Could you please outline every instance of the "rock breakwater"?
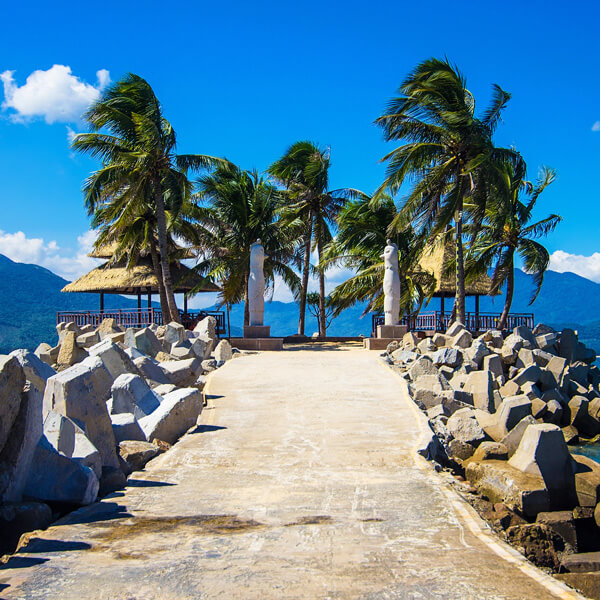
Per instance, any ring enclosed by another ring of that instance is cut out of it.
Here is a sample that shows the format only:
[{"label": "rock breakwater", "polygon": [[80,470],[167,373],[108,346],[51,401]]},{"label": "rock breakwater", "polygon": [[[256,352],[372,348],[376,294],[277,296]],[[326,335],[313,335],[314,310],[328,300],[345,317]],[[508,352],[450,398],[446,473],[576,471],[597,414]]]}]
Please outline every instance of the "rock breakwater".
[{"label": "rock breakwater", "polygon": [[[440,469],[446,468],[455,474],[459,487],[494,528],[538,566],[566,573],[560,576],[568,582],[574,564],[581,564],[572,557],[586,552],[586,564],[590,564],[588,553],[600,551],[600,465],[586,457],[571,454],[568,446],[600,435],[600,370],[593,363],[597,354],[579,341],[575,332],[569,329],[558,332],[547,326],[519,327],[507,334],[493,329],[475,337],[460,324],[454,324],[443,334],[422,338],[413,333],[406,334],[402,340],[389,345],[382,357],[406,379],[409,395],[427,416],[432,435],[419,451]],[[599,554],[589,572],[600,569]],[[583,575],[579,565],[578,580]]]},{"label": "rock breakwater", "polygon": [[96,328],[89,326],[79,328],[73,323],[62,323],[57,326],[59,342],[55,348],[43,343],[35,351],[17,350],[6,356],[0,356],[0,530],[8,533],[0,538],[0,554],[13,551],[22,533],[46,526],[60,515],[123,487],[129,475],[175,443],[179,437],[195,426],[204,404],[205,375],[236,355],[227,341],[216,339],[214,317],[206,317],[190,332],[177,323],[160,326],[126,329],[119,327],[113,319],[106,319]]}]

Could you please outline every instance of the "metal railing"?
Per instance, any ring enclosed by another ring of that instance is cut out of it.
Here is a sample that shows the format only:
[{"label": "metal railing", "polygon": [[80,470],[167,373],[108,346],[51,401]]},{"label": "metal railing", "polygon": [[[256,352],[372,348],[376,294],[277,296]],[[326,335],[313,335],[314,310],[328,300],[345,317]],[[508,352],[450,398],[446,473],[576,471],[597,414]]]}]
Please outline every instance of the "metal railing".
[{"label": "metal railing", "polygon": [[[437,311],[421,313],[414,316],[404,316],[401,320],[401,324],[407,326],[409,331],[434,331],[443,332],[447,330],[451,323],[451,314]],[[466,316],[465,326],[469,331],[474,332],[484,331],[490,329],[497,329],[501,314],[499,313],[478,313],[468,312]],[[518,326],[526,326],[530,328],[534,327],[534,313],[509,313],[504,330],[510,330]],[[384,324],[384,315],[372,315],[372,335],[376,336],[377,326]]]},{"label": "metal railing", "polygon": [[[139,328],[148,326],[152,324],[163,325],[162,311],[158,308],[151,307],[143,309],[109,309],[93,311],[57,311],[57,324],[63,322],[72,322],[81,327],[85,325],[99,326],[104,319],[110,318],[115,320],[118,325],[127,328]],[[227,335],[227,325],[224,311],[215,311],[197,310],[195,311],[180,311],[182,324],[188,329],[193,329],[198,322],[208,316],[213,316],[216,320],[216,334],[220,337]]]}]

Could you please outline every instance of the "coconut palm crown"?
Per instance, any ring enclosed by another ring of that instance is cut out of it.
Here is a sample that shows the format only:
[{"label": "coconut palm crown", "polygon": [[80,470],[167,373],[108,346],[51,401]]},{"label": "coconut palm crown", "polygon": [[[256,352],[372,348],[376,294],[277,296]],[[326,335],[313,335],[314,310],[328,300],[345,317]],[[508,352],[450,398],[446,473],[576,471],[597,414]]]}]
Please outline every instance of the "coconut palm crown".
[{"label": "coconut palm crown", "polygon": [[[421,243],[431,241],[454,221],[456,246],[456,292],[457,320],[465,323],[465,286],[463,244],[463,221],[468,218],[477,225],[483,219],[490,186],[502,184],[498,166],[507,163],[517,166],[522,165],[522,159],[515,150],[494,147],[492,138],[510,95],[494,84],[491,104],[478,118],[475,113],[475,99],[466,86],[466,81],[460,72],[446,60],[431,58],[419,64],[400,86],[399,95],[390,101],[384,113],[375,122],[383,129],[385,141],[401,140],[405,142],[381,159],[387,162],[386,177],[375,196],[387,192],[397,194],[405,183],[411,183],[411,188],[401,210],[391,225],[391,231],[397,231],[412,225]],[[470,211],[465,215],[465,200],[470,198]]]},{"label": "coconut palm crown", "polygon": [[84,114],[92,132],[77,135],[72,144],[73,149],[102,160],[102,167],[90,175],[84,186],[85,203],[90,215],[98,209],[115,201],[127,207],[122,211],[124,217],[136,214],[140,202],[146,203],[156,215],[156,229],[162,278],[168,306],[163,308],[163,314],[169,314],[169,320],[179,321],[179,313],[176,306],[169,263],[167,233],[168,226],[166,214],[167,207],[175,216],[191,190],[191,184],[187,176],[188,170],[204,169],[219,163],[220,159],[204,155],[176,154],[176,132],[163,115],[161,106],[149,83],[137,75],[130,73],[106,90],[98,101]]},{"label": "coconut palm crown", "polygon": [[[337,222],[337,232],[335,238],[325,249],[324,258],[326,265],[337,264],[355,271],[351,277],[336,287],[331,294],[331,300],[336,314],[358,302],[367,302],[364,314],[371,312],[381,312],[383,308],[383,282],[385,265],[380,256],[387,242],[389,226],[397,216],[397,209],[391,197],[382,194],[378,199],[364,198],[350,202],[341,210]],[[421,305],[432,295],[435,285],[435,279],[417,266],[421,250],[415,242],[415,234],[409,228],[393,234],[392,241],[397,245],[399,252],[399,271],[401,282],[400,314],[409,314],[420,309]]]},{"label": "coconut palm crown", "polygon": [[288,148],[282,157],[269,167],[268,173],[287,188],[289,202],[283,211],[284,219],[299,220],[303,223],[303,255],[302,278],[299,302],[299,322],[298,333],[303,335],[305,328],[306,302],[310,269],[310,257],[311,249],[316,248],[318,256],[319,295],[320,299],[319,312],[319,330],[324,336],[326,328],[325,316],[326,312],[325,277],[322,261],[324,247],[332,238],[330,227],[341,209],[349,198],[364,197],[363,192],[350,188],[329,190],[329,172],[331,152],[329,148],[324,149],[309,141],[298,141]]},{"label": "coconut palm crown", "polygon": [[516,254],[522,259],[524,270],[533,276],[534,289],[529,304],[534,302],[542,286],[544,274],[548,267],[550,259],[549,251],[536,238],[544,237],[554,230],[562,219],[559,215],[552,214],[541,220],[531,224],[532,214],[540,195],[556,178],[555,170],[543,167],[535,184],[525,180],[520,172],[516,173],[510,168],[506,169],[507,186],[503,186],[500,191],[487,206],[486,219],[479,232],[467,262],[467,276],[475,276],[492,267],[492,292],[496,292],[506,282],[506,294],[504,307],[498,325],[499,329],[504,329],[512,302],[514,290],[514,271]]},{"label": "coconut palm crown", "polygon": [[301,224],[297,221],[282,221],[279,215],[284,199],[283,193],[256,172],[244,170],[228,162],[217,167],[214,171],[199,178],[198,183],[197,205],[191,216],[197,227],[197,248],[202,257],[196,269],[201,273],[221,283],[221,301],[228,305],[245,300],[244,324],[249,325],[248,288],[248,279],[250,267],[250,247],[259,238],[265,250],[264,272],[267,288],[273,289],[276,275],[297,295],[301,283],[293,268],[299,264],[298,240]]}]

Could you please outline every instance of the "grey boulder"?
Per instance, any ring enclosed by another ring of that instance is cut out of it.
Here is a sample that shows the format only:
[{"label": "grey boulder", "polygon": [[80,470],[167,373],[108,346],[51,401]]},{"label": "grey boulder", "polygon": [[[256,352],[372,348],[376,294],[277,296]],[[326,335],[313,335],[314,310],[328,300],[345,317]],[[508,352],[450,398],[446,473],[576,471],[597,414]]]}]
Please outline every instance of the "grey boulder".
[{"label": "grey boulder", "polygon": [[139,420],[140,425],[147,440],[151,442],[156,439],[172,444],[189,429],[195,425],[203,407],[202,394],[195,388],[182,388],[165,395],[161,404],[152,414]]}]

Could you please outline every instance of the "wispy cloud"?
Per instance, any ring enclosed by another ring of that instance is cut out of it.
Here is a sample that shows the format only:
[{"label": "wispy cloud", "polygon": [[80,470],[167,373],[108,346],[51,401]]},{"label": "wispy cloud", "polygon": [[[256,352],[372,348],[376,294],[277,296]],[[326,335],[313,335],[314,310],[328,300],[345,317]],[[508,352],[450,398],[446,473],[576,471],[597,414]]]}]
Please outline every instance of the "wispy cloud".
[{"label": "wispy cloud", "polygon": [[85,82],[80,78],[72,74],[71,66],[54,64],[50,69],[33,71],[27,78],[25,83],[20,86],[15,82],[14,71],[8,70],[0,73],[0,80],[3,84],[4,92],[3,110],[10,110],[11,120],[19,122],[23,122],[42,117],[49,125],[56,122],[67,123],[77,123],[90,104],[98,99],[102,90],[110,81],[110,74],[105,68],[96,72],[97,82],[93,85]]},{"label": "wispy cloud", "polygon": [[87,256],[96,238],[96,233],[90,230],[77,237],[77,249],[63,249],[53,240],[47,241],[42,238],[31,238],[21,231],[10,233],[0,230],[0,253],[17,262],[38,264],[69,280],[75,279],[98,265],[98,260]]},{"label": "wispy cloud", "polygon": [[596,282],[600,283],[600,252],[595,252],[589,256],[573,254],[560,250],[556,250],[551,256],[549,268],[554,271],[561,272],[572,272]]},{"label": "wispy cloud", "polygon": [[595,132],[596,132],[600,131],[600,121],[597,121],[592,125],[591,130]]}]

